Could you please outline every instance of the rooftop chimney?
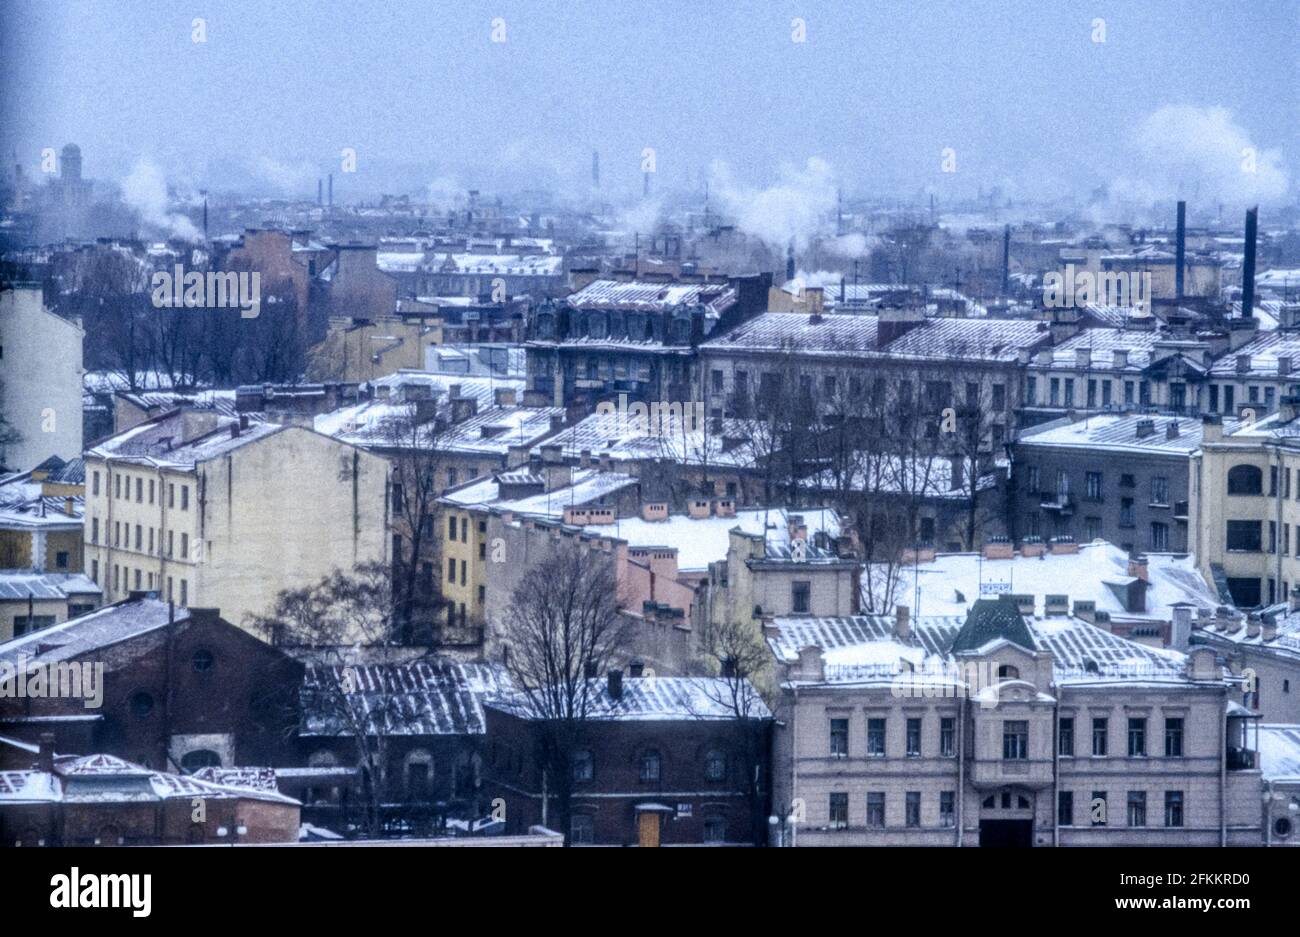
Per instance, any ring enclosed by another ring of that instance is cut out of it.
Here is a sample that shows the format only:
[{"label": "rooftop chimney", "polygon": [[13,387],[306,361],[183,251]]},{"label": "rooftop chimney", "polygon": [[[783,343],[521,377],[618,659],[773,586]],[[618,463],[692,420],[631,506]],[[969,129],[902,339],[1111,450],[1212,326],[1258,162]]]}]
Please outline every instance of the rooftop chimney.
[{"label": "rooftop chimney", "polygon": [[1009,287],[1009,254],[1011,235],[1011,229],[1009,224],[1004,226],[1003,241],[1002,272],[1002,276],[1001,293],[1004,298],[1007,295]]},{"label": "rooftop chimney", "polygon": [[1242,318],[1250,318],[1253,314],[1254,286],[1256,259],[1256,237],[1258,206],[1248,209],[1246,214],[1244,255],[1242,271],[1242,307],[1241,314]]},{"label": "rooftop chimney", "polygon": [[910,608],[905,605],[897,605],[896,610],[895,633],[898,638],[905,641],[909,639],[911,635],[910,614]]},{"label": "rooftop chimney", "polygon": [[55,746],[55,735],[51,733],[41,733],[38,740],[39,747],[35,766],[36,770],[52,774],[54,768]]},{"label": "rooftop chimney", "polygon": [[637,660],[629,662],[629,677],[634,678],[641,678],[644,673],[644,662]]},{"label": "rooftop chimney", "polygon": [[1175,300],[1181,302],[1184,295],[1185,226],[1186,210],[1186,202],[1180,200],[1177,204],[1176,243]]},{"label": "rooftop chimney", "polygon": [[618,700],[622,698],[623,684],[623,675],[621,670],[617,669],[613,669],[608,672],[608,691],[611,698]]}]

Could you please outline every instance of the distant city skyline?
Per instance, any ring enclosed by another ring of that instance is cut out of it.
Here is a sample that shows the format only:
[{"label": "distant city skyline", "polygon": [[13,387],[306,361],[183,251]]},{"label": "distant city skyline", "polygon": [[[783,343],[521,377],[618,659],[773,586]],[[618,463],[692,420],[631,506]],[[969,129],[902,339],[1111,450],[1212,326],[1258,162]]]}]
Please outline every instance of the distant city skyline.
[{"label": "distant city skyline", "polygon": [[[35,173],[45,147],[80,144],[87,178],[122,180],[159,174],[175,187],[315,198],[317,179],[332,171],[338,201],[409,192],[447,201],[476,186],[489,193],[538,189],[567,198],[590,196],[592,151],[600,152],[602,195],[618,202],[640,196],[645,148],[654,150],[650,198],[702,191],[707,180],[718,208],[736,210],[760,200],[779,213],[784,199],[823,210],[829,192],[956,201],[996,190],[1006,199],[1086,200],[1103,185],[1118,205],[1192,198],[1194,211],[1294,201],[1297,54],[1291,41],[1300,26],[1300,4],[1152,4],[999,2],[953,4],[745,3],[707,12],[686,4],[461,4],[449,7],[282,2],[266,8],[217,1],[186,9],[155,3],[10,3],[0,13],[0,147]],[[343,150],[356,151],[356,173],[342,171]],[[1245,149],[1254,151],[1255,172],[1241,169]]]}]

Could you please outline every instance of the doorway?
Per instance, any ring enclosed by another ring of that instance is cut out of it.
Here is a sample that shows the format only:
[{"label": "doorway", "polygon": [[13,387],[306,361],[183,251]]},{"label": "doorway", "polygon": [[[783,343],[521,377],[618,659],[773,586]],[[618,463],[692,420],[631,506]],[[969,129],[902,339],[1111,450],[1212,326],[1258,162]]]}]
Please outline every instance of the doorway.
[{"label": "doorway", "polygon": [[1032,846],[1032,838],[1033,824],[1032,820],[980,820],[980,847],[1003,848],[1027,848]]},{"label": "doorway", "polygon": [[642,847],[658,847],[660,843],[660,822],[659,813],[652,811],[643,811],[638,814],[638,845]]}]

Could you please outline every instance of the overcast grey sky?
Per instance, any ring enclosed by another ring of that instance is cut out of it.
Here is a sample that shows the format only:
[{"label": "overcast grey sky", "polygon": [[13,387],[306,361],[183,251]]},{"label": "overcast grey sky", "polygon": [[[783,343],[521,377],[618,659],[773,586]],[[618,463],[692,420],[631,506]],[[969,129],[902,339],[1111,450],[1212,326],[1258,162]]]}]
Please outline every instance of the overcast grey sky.
[{"label": "overcast grey sky", "polygon": [[[574,193],[588,186],[592,148],[599,149],[607,193],[639,192],[642,149],[655,148],[658,188],[689,189],[711,176],[740,191],[826,175],[848,192],[958,195],[1000,185],[1007,193],[1050,197],[1109,184],[1135,196],[1170,197],[1180,181],[1197,198],[1274,201],[1295,198],[1300,3],[1289,1],[1132,3],[997,0],[878,2],[507,2],[442,4],[391,2],[12,2],[0,0],[1,145],[34,171],[43,147],[81,144],[87,176],[121,178],[146,160],[175,183],[314,195],[316,176],[334,169],[339,197],[382,191],[537,185]],[[358,173],[345,179],[338,170],[342,147],[358,151]],[[1258,151],[1258,172],[1241,172],[1239,149]],[[940,173],[943,148],[955,150],[957,173]],[[505,19],[506,42],[491,42],[493,17]],[[206,43],[192,42],[193,18],[206,20]],[[806,42],[791,41],[794,18],[806,21]],[[1092,41],[1096,18],[1105,20],[1105,43]]]}]

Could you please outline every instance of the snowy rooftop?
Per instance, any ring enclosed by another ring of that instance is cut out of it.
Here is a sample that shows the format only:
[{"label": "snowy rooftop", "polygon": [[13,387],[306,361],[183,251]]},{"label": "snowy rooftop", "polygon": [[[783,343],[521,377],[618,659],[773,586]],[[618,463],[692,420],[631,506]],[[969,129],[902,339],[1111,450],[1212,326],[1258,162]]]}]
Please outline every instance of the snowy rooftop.
[{"label": "snowy rooftop", "polygon": [[[1285,331],[1266,331],[1258,334],[1250,341],[1235,350],[1220,357],[1211,367],[1210,373],[1213,378],[1229,378],[1244,374],[1254,378],[1279,376],[1278,358],[1286,356],[1291,359],[1293,369],[1300,367],[1300,333]],[[1239,371],[1238,360],[1244,356],[1248,363],[1248,371]]]},{"label": "snowy rooftop", "polygon": [[1046,595],[1067,595],[1072,603],[1077,600],[1094,601],[1096,610],[1121,620],[1171,621],[1173,604],[1190,603],[1197,606],[1218,607],[1220,600],[1198,571],[1192,555],[1147,554],[1149,584],[1146,591],[1146,612],[1127,612],[1121,594],[1135,578],[1129,574],[1127,552],[1102,540],[1079,545],[1077,553],[1006,559],[984,559],[977,553],[938,554],[933,562],[916,564],[900,570],[898,590],[907,602],[919,594],[919,603],[911,602],[913,615],[963,615],[975,600],[989,594],[1004,593],[1034,596],[1036,610],[1043,611]]},{"label": "snowy rooftop", "polygon": [[[145,802],[179,798],[248,799],[295,805],[299,802],[272,789],[229,783],[214,783],[195,777],[156,771],[107,754],[56,756],[53,773],[37,770],[0,772],[0,804],[34,803]],[[122,786],[113,782],[136,778],[146,786]]]},{"label": "snowy rooftop", "polygon": [[[790,665],[798,661],[800,649],[814,645],[823,651],[826,683],[887,683],[908,670],[938,672],[956,662],[950,650],[967,622],[967,615],[926,615],[910,619],[912,632],[906,641],[896,637],[894,616],[874,615],[828,618],[791,617],[774,619],[776,631],[767,641],[777,660]],[[1053,656],[1054,680],[1057,684],[1130,683],[1187,684],[1185,655],[1176,651],[1156,649],[1131,641],[1077,618],[1023,618],[1036,649],[1050,651]]]},{"label": "snowy rooftop", "polygon": [[789,510],[782,507],[768,510],[739,510],[734,517],[711,517],[694,519],[686,515],[673,515],[662,521],[648,521],[637,518],[622,519],[613,524],[585,526],[585,532],[624,540],[632,547],[668,547],[677,549],[678,570],[682,572],[706,570],[709,563],[725,559],[730,545],[730,531],[738,527],[744,532],[757,535],[766,530],[770,550],[779,555],[787,553],[790,544],[789,517],[795,515],[802,517],[808,531],[810,552],[814,534],[823,530],[832,537],[839,535],[839,523],[834,511],[827,509]]},{"label": "snowy rooftop", "polygon": [[[549,491],[516,498],[502,498],[500,492],[500,478],[509,476],[494,477],[480,480],[450,491],[442,497],[445,503],[468,507],[472,506],[491,507],[531,516],[561,517],[566,507],[586,505],[638,482],[634,476],[594,469],[575,469],[572,476],[572,484]],[[519,473],[509,473],[522,481],[526,478]]]},{"label": "snowy rooftop", "polygon": [[566,302],[573,308],[611,308],[637,310],[663,310],[683,306],[703,305],[709,314],[718,315],[736,302],[736,291],[726,283],[680,284],[634,281],[596,280],[567,298]]},{"label": "snowy rooftop", "polygon": [[1278,629],[1276,637],[1268,641],[1264,640],[1262,633],[1251,636],[1247,627],[1240,627],[1235,631],[1220,631],[1197,627],[1193,634],[1198,640],[1210,636],[1215,642],[1224,641],[1245,647],[1253,648],[1300,660],[1300,612],[1291,612],[1288,603],[1279,603],[1261,610],[1261,617],[1274,623]]},{"label": "snowy rooftop", "polygon": [[[156,599],[141,598],[125,601],[15,638],[0,645],[0,661],[16,665],[20,657],[42,663],[73,659],[111,645],[166,626],[169,620],[169,605]],[[178,622],[189,618],[189,611],[182,607],[175,607],[175,617]]]},{"label": "snowy rooftop", "polygon": [[0,570],[0,601],[26,601],[29,597],[37,601],[46,600],[61,600],[71,597],[88,595],[97,596],[102,594],[102,589],[86,575],[78,573],[41,573],[24,570]]},{"label": "snowy rooftop", "polygon": [[1258,728],[1258,747],[1262,777],[1266,781],[1293,783],[1300,784],[1300,725],[1288,724],[1261,724]]},{"label": "snowy rooftop", "polygon": [[723,422],[721,433],[714,432],[702,421],[698,427],[688,415],[667,416],[656,421],[652,414],[642,421],[616,413],[594,413],[547,440],[547,445],[560,445],[565,456],[577,460],[584,449],[595,455],[608,454],[614,461],[635,461],[659,459],[687,464],[743,467],[752,467],[755,462],[753,432],[744,420],[727,418]]},{"label": "snowy rooftop", "polygon": [[251,422],[235,436],[231,429],[239,424],[237,419],[211,414],[210,428],[191,436],[187,421],[191,415],[206,411],[175,410],[118,433],[88,451],[90,456],[147,465],[191,469],[200,464],[225,455],[239,448],[290,428],[278,424]]},{"label": "snowy rooftop", "polygon": [[807,314],[767,312],[755,317],[701,345],[705,350],[762,352],[793,351],[808,355],[848,355],[929,360],[968,360],[1012,362],[1018,360],[1020,349],[1030,349],[1050,339],[1050,334],[1041,322],[1003,319],[968,319],[941,317],[924,319],[882,347],[877,344],[878,316],[827,314],[815,320]]},{"label": "snowy rooftop", "polygon": [[511,446],[529,446],[550,434],[553,420],[562,420],[566,414],[564,408],[496,407],[477,414],[448,428],[439,438],[437,447],[441,450],[464,453],[506,454]]},{"label": "snowy rooftop", "polygon": [[[623,678],[621,695],[616,698],[609,693],[608,679],[588,680],[589,698],[588,719],[598,721],[684,721],[730,719],[737,718],[737,708],[733,706],[731,681],[722,678],[644,676]],[[525,718],[535,710],[525,694],[513,693],[488,703],[490,707]],[[743,695],[741,710],[751,718],[760,719],[770,718],[770,712],[746,680],[737,691]]]},{"label": "snowy rooftop", "polygon": [[433,657],[408,663],[308,666],[300,693],[303,711],[302,736],[342,736],[351,733],[343,713],[351,713],[352,724],[360,723],[370,731],[403,736],[478,735],[485,733],[483,702],[499,695],[508,684],[506,672],[496,664],[461,661],[444,657]]},{"label": "snowy rooftop", "polygon": [[[1107,451],[1188,456],[1201,446],[1203,424],[1199,418],[1159,417],[1134,413],[1103,413],[1072,421],[1064,419],[1023,430],[1017,437],[1017,446],[1046,446],[1076,448],[1090,452]],[[1229,431],[1236,421],[1228,420]],[[1170,436],[1170,427],[1174,427],[1174,435]]]}]

